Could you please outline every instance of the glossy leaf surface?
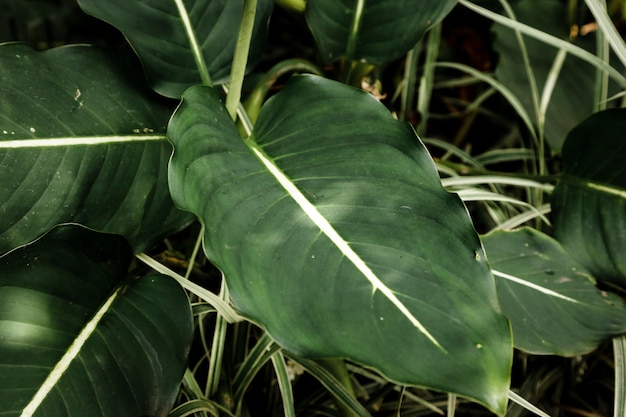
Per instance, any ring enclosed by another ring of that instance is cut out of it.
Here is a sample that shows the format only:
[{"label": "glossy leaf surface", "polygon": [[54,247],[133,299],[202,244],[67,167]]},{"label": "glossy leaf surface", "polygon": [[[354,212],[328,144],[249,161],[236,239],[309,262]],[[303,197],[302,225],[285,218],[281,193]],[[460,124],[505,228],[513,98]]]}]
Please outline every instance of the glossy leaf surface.
[{"label": "glossy leaf surface", "polygon": [[372,0],[368,1],[354,0],[307,0],[306,16],[319,48],[323,59],[330,62],[341,57],[346,57],[352,60],[362,60],[375,65],[391,61],[404,55],[411,49],[430,26],[442,20],[458,1],[456,0]]},{"label": "glossy leaf surface", "polygon": [[[122,31],[142,61],[150,83],[154,90],[168,97],[178,98],[186,88],[196,84],[225,83],[228,78],[243,11],[243,0],[190,0],[170,1],[152,0],[144,1],[108,0],[104,2],[97,0],[78,0],[79,5],[88,13],[113,25]],[[259,60],[264,48],[268,22],[273,6],[272,0],[258,0],[256,18],[247,68],[252,68]]]},{"label": "glossy leaf surface", "polygon": [[166,276],[152,275],[134,279],[126,276],[132,253],[126,241],[118,235],[102,234],[73,225],[65,225],[54,229],[40,240],[0,257],[0,414],[7,416],[97,416],[109,417],[165,416],[173,404],[186,364],[186,357],[192,337],[191,313],[186,294],[176,282]]},{"label": "glossy leaf surface", "polygon": [[77,222],[95,229],[125,235],[138,252],[150,246],[158,239],[178,229],[191,220],[189,215],[176,209],[169,196],[166,171],[171,147],[166,141],[165,130],[173,106],[146,88],[137,60],[128,55],[109,53],[95,47],[75,46],[36,52],[25,45],[9,44],[0,47],[0,74],[4,74],[0,86],[0,253],[32,241],[60,222]]},{"label": "glossy leaf surface", "polygon": [[623,160],[626,153],[626,143],[624,136],[626,129],[626,109],[613,109],[594,114],[579,125],[569,134],[563,149],[564,172],[554,191],[552,199],[555,233],[556,237],[573,257],[584,266],[599,280],[608,280],[626,288],[626,258],[625,254],[626,242],[626,165]]},{"label": "glossy leaf surface", "polygon": [[430,156],[408,125],[396,121],[380,103],[367,93],[315,76],[297,76],[262,108],[251,138],[242,141],[214,90],[200,86],[188,90],[167,131],[176,148],[170,166],[170,186],[176,204],[197,214],[207,226],[203,244],[208,258],[224,271],[234,304],[246,315],[263,325],[277,342],[290,351],[312,358],[345,357],[375,368],[393,380],[455,392],[479,401],[502,413],[506,403],[511,353],[509,322],[499,312],[493,281],[480,243],[459,197],[443,190]]},{"label": "glossy leaf surface", "polygon": [[513,232],[495,232],[484,236],[483,243],[496,277],[496,288],[503,311],[511,321],[516,348],[535,354],[551,354],[565,356],[580,355],[594,350],[604,339],[626,332],[626,304],[618,295],[599,290],[595,285],[595,280],[588,271],[571,257],[557,241],[533,229],[523,228]]}]

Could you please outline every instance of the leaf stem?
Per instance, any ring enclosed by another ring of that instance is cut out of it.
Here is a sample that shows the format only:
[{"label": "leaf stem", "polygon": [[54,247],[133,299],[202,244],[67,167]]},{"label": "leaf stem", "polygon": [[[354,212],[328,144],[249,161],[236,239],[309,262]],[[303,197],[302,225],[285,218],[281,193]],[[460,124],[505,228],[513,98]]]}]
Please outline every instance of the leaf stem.
[{"label": "leaf stem", "polygon": [[231,69],[229,89],[226,99],[226,108],[234,122],[237,117],[237,108],[239,104],[246,68],[255,18],[256,10],[257,0],[244,0],[243,12],[242,19]]},{"label": "leaf stem", "polygon": [[[339,383],[345,388],[352,398],[356,399],[356,395],[344,360],[340,359],[325,359],[315,361],[336,378]],[[336,403],[340,413],[344,417],[354,417],[358,415],[348,406],[337,400]]]},{"label": "leaf stem", "polygon": [[354,14],[346,47],[346,60],[344,70],[344,82],[349,83],[352,77],[352,73],[356,64],[354,61],[358,40],[365,4],[365,0],[357,0],[356,8]]},{"label": "leaf stem", "polygon": [[278,80],[282,76],[290,72],[306,72],[321,76],[323,76],[322,72],[315,64],[303,59],[296,58],[283,61],[274,66],[261,77],[256,86],[252,92],[245,101],[244,106],[252,123],[255,123],[262,105],[271,88]]}]

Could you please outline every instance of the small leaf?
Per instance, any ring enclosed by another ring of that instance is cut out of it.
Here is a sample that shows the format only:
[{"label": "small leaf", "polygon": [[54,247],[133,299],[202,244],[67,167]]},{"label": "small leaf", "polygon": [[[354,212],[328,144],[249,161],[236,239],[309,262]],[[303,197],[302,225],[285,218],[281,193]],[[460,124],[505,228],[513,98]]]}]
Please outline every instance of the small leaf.
[{"label": "small leaf", "polygon": [[483,242],[495,275],[499,301],[505,314],[511,320],[516,348],[535,354],[548,354],[571,356],[588,353],[597,347],[604,339],[626,332],[626,303],[615,294],[607,293],[596,288],[594,278],[553,239],[533,229],[523,228],[513,232],[500,231],[491,233],[483,237]]},{"label": "small leaf", "polygon": [[182,207],[196,213],[205,224],[204,246],[208,258],[224,272],[234,303],[245,314],[264,326],[276,341],[291,352],[312,358],[345,357],[375,368],[393,380],[455,392],[474,399],[501,413],[506,404],[512,349],[508,322],[499,312],[494,284],[480,243],[459,197],[443,190],[431,158],[410,127],[394,119],[383,105],[366,93],[320,77],[296,76],[262,108],[251,138],[242,140],[214,90],[198,86],[188,90],[167,131],[176,148],[170,164],[170,184],[173,198]]},{"label": "small leaf", "polygon": [[623,159],[626,154],[626,143],[623,136],[626,131],[626,109],[613,109],[594,114],[579,125],[569,134],[563,149],[564,172],[555,189],[551,200],[554,218],[555,236],[570,254],[599,280],[607,280],[626,288],[626,258],[623,253],[626,246],[626,166]]},{"label": "small leaf", "polygon": [[[185,89],[196,84],[218,84],[227,82],[243,11],[243,0],[182,0],[172,1],[150,0],[137,1],[117,0],[79,0],[78,2],[85,11],[115,26],[122,31],[140,58],[145,68],[150,84],[154,90],[168,97],[179,98]],[[260,59],[264,49],[268,23],[273,7],[273,0],[258,0],[254,29],[248,62],[248,68],[252,68]]]},{"label": "small leaf", "polygon": [[128,54],[106,52],[95,47],[75,46],[36,52],[26,45],[8,44],[0,47],[0,134],[0,254],[31,241],[59,223],[76,222],[98,230],[121,234],[128,238],[137,252],[153,245],[155,241],[187,224],[192,218],[174,207],[168,191],[166,172],[171,147],[166,141],[165,130],[173,105],[152,92],[146,87],[138,61]]},{"label": "small leaf", "polygon": [[352,60],[361,60],[375,65],[391,61],[404,55],[413,47],[429,27],[442,20],[456,4],[458,0],[383,0],[367,1],[307,0],[306,16],[324,60],[330,62],[341,57],[347,57]]},{"label": "small leaf", "polygon": [[132,253],[126,241],[120,236],[102,234],[73,225],[65,225],[57,228],[33,243],[0,257],[0,393],[0,414],[10,416],[73,416],[134,417],[143,415],[164,416],[172,406],[186,365],[186,356],[191,342],[192,330],[190,306],[184,291],[170,278],[157,274],[129,280],[126,276]]}]

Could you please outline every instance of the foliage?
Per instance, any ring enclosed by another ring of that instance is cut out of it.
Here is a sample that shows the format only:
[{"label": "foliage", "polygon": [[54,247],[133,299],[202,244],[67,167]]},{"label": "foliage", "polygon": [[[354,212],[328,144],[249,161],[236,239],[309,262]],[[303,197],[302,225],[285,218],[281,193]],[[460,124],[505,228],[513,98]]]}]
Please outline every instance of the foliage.
[{"label": "foliage", "polygon": [[[580,5],[600,26],[596,37],[567,41],[568,27],[554,23],[568,12],[560,1],[506,3],[458,1],[283,1],[257,0],[147,1],[139,2],[80,0],[73,10],[80,20],[112,24],[125,36],[118,48],[74,45],[37,51],[21,43],[0,44],[0,414],[10,416],[119,415],[384,415],[410,413],[472,412],[481,406],[498,415],[518,415],[509,399],[541,415],[524,397],[547,404],[526,391],[533,382],[551,380],[538,365],[519,384],[514,359],[552,355],[574,357],[590,353],[613,336],[617,374],[615,410],[626,408],[618,387],[622,384],[626,306],[618,291],[626,278],[622,250],[626,233],[626,178],[622,162],[625,110],[621,108],[626,47],[599,0]],[[459,13],[492,21],[498,64],[486,54],[462,59],[453,56],[458,35],[445,26]],[[271,30],[275,19],[297,34],[277,46]],[[471,138],[489,131],[488,144]],[[20,7],[6,0],[8,11]],[[479,121],[489,125],[479,134]]]}]

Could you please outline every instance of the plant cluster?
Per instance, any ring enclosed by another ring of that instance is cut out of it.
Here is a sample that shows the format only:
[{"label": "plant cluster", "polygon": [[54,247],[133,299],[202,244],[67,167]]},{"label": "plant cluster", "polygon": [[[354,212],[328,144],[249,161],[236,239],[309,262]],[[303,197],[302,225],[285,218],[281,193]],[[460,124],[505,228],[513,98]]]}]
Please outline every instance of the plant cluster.
[{"label": "plant cluster", "polygon": [[[51,34],[68,15],[97,23],[113,35],[95,40],[109,46],[40,44],[0,43],[0,414],[8,416],[258,416],[485,415],[517,416],[525,410],[542,416],[568,412],[556,394],[536,387],[558,385],[559,376],[541,358],[575,358],[572,364],[612,340],[615,397],[611,404],[574,410],[578,413],[625,412],[626,307],[621,288],[626,287],[626,113],[624,105],[626,46],[618,28],[626,8],[622,2],[503,0],[307,0],[80,0],[68,3],[46,23]],[[473,25],[457,24],[464,18],[489,26],[482,36]],[[6,10],[25,10],[20,2],[5,0]],[[12,23],[22,36],[28,25]]]}]

